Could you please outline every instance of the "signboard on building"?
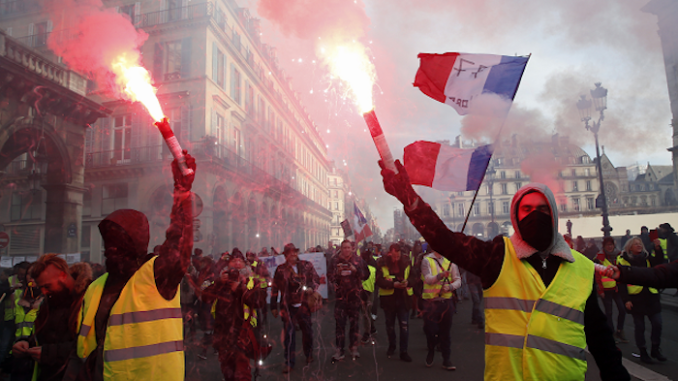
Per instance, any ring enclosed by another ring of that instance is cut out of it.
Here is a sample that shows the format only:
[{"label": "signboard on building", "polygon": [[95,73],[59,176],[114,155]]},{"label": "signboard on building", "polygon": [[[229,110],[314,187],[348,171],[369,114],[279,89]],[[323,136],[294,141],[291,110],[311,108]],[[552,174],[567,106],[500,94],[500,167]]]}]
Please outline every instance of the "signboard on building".
[{"label": "signboard on building", "polygon": [[0,249],[3,249],[7,247],[9,243],[9,238],[8,234],[3,231],[4,232],[0,232]]}]

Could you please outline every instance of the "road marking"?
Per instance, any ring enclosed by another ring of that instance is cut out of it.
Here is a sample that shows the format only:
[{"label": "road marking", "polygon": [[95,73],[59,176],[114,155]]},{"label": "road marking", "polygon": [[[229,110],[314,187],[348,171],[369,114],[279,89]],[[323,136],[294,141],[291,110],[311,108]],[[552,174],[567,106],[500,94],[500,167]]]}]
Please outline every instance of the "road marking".
[{"label": "road marking", "polygon": [[629,374],[643,381],[671,381],[667,376],[660,374],[633,361],[627,359],[623,357],[622,362],[623,366],[628,370]]}]

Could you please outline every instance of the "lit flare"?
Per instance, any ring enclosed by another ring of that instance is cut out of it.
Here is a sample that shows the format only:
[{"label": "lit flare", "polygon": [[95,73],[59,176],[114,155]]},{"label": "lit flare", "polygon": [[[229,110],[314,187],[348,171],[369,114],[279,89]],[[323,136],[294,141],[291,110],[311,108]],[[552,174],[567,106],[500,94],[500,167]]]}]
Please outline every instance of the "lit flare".
[{"label": "lit flare", "polygon": [[325,60],[332,75],[337,77],[341,80],[349,87],[352,97],[362,114],[368,112],[374,108],[372,91],[376,78],[376,74],[374,66],[367,55],[366,49],[361,43],[353,43],[351,44],[338,46],[331,48],[321,48],[319,53]]},{"label": "lit flare", "polygon": [[151,85],[151,78],[149,73],[144,67],[140,66],[135,62],[131,62],[128,58],[126,54],[122,54],[111,64],[111,68],[116,77],[116,83],[128,99],[132,101],[138,101],[144,105],[153,119],[159,122],[163,120],[164,115],[156,94],[157,89]]}]

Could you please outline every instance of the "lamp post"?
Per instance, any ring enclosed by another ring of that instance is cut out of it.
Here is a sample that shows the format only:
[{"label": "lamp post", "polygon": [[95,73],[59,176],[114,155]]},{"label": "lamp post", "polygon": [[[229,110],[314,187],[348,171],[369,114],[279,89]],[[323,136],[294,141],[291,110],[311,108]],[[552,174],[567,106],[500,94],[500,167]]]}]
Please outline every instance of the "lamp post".
[{"label": "lamp post", "polygon": [[[607,203],[602,172],[602,166],[599,148],[598,137],[598,133],[601,123],[604,119],[604,110],[606,109],[607,93],[608,90],[601,86],[601,83],[595,83],[596,88],[590,91],[592,100],[586,99],[586,95],[581,95],[581,99],[576,103],[580,115],[581,121],[585,123],[585,128],[594,133],[596,152],[598,173],[600,185],[600,196],[603,221],[603,227],[600,229],[604,232],[604,237],[609,237],[610,233],[613,229],[609,224]],[[597,121],[592,121],[591,113],[592,105],[599,113],[599,117]]]}]

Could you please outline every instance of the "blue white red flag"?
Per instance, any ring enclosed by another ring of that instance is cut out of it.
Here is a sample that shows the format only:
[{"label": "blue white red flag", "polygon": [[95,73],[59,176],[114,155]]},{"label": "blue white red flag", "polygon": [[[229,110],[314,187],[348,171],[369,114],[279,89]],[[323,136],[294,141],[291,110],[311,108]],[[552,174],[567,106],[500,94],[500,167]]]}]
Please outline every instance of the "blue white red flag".
[{"label": "blue white red flag", "polygon": [[461,115],[473,113],[474,106],[479,107],[473,102],[478,102],[481,95],[486,94],[495,94],[506,100],[508,107],[498,106],[506,109],[501,111],[507,113],[516,92],[529,57],[458,53],[431,54],[419,53],[420,63],[413,85],[419,88],[423,93],[440,102],[450,105]]},{"label": "blue white red flag", "polygon": [[368,224],[366,219],[362,213],[359,209],[355,203],[354,208],[353,229],[356,243],[361,241],[368,237],[372,236],[373,234],[369,225]]},{"label": "blue white red flag", "polygon": [[458,191],[477,190],[480,186],[493,151],[492,145],[486,145],[473,149],[462,149],[443,144],[424,141],[418,141],[405,147],[403,162],[412,184],[422,185],[443,191]]}]

